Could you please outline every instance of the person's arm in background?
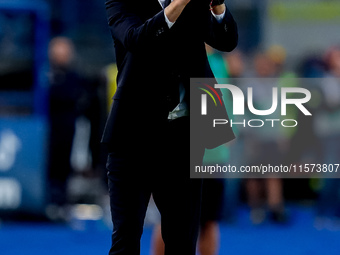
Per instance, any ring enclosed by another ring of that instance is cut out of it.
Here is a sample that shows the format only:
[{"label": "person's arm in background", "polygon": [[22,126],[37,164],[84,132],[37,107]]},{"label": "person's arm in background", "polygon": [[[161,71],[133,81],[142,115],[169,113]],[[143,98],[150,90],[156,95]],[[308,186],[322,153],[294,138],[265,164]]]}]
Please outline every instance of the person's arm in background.
[{"label": "person's arm in background", "polygon": [[171,22],[175,22],[182,12],[185,7],[191,0],[175,0],[164,9],[151,18],[144,22],[135,14],[130,11],[128,1],[124,0],[107,0],[105,4],[107,13],[108,21],[112,36],[115,40],[119,40],[122,45],[129,51],[134,51],[152,49],[153,43],[157,43],[160,37],[170,29],[165,19],[165,14]]},{"label": "person's arm in background", "polygon": [[[213,0],[211,6],[213,14],[211,16],[210,21],[206,35],[206,43],[212,47],[218,50],[223,51],[231,51],[237,46],[238,40],[238,32],[237,25],[233,17],[228,9],[225,4],[223,0]],[[224,15],[221,19],[217,20],[215,15],[220,15],[224,13]]]}]

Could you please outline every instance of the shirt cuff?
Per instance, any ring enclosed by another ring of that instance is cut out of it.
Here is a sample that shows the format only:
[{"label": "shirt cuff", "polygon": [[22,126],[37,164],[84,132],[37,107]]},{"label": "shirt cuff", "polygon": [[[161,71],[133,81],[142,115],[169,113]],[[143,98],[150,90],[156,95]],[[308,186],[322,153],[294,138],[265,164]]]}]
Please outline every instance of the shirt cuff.
[{"label": "shirt cuff", "polygon": [[211,11],[212,15],[216,18],[217,22],[221,23],[225,15],[226,11],[225,9],[224,12],[221,14],[217,15],[212,12],[214,11]]},{"label": "shirt cuff", "polygon": [[175,22],[171,22],[166,15],[164,11],[165,20],[169,28],[169,29],[173,26]]}]

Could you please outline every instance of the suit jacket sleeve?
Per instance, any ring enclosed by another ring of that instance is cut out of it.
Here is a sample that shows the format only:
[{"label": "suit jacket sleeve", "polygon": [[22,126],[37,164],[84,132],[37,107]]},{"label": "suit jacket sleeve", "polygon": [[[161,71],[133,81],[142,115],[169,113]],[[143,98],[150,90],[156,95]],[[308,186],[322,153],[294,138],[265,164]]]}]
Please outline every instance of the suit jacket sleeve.
[{"label": "suit jacket sleeve", "polygon": [[151,48],[160,38],[165,33],[169,30],[169,28],[165,20],[164,12],[163,10],[159,12],[154,16],[146,21],[142,21],[128,6],[127,1],[121,0],[107,0],[105,4],[107,13],[109,27],[112,35],[115,40],[119,40],[126,50],[133,52],[134,51],[143,50],[147,48]]},{"label": "suit jacket sleeve", "polygon": [[208,28],[206,32],[206,36],[205,40],[207,44],[216,49],[220,51],[226,51],[230,52],[237,46],[238,42],[238,32],[237,25],[230,11],[226,7],[226,12],[224,17],[220,23],[216,19],[211,13],[210,22]]}]

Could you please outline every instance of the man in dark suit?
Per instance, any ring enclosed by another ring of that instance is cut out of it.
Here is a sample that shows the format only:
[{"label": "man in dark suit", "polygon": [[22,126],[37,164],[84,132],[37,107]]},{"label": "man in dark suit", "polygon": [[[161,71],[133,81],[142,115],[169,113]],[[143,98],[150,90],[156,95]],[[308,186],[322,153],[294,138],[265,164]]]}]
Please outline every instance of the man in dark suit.
[{"label": "man in dark suit", "polygon": [[[198,233],[202,180],[189,178],[189,158],[190,154],[189,137],[189,85],[191,77],[214,77],[209,66],[205,49],[205,42],[220,51],[231,51],[236,47],[238,38],[236,22],[222,0],[107,0],[106,5],[109,24],[115,47],[118,71],[117,88],[102,140],[108,147],[110,151],[107,164],[109,185],[110,203],[113,223],[112,246],[109,254],[125,254],[134,255],[140,253],[140,238],[142,234],[144,217],[151,193],[161,214],[162,236],[165,243],[165,254],[176,254],[194,255]],[[233,139],[232,132],[228,129],[229,135],[228,140]],[[204,146],[199,151],[203,157]]]}]

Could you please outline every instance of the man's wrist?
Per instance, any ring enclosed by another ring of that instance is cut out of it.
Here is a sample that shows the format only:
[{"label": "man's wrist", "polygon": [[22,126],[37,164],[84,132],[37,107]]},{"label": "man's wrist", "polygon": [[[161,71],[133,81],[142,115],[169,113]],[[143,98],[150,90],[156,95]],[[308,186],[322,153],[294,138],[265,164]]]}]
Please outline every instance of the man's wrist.
[{"label": "man's wrist", "polygon": [[164,11],[167,18],[171,23],[174,23],[177,19],[185,7],[187,5],[182,2],[183,1],[178,1],[174,0],[166,7]]},{"label": "man's wrist", "polygon": [[168,18],[165,12],[164,13],[165,20],[169,28],[171,28],[174,24],[176,22],[171,22]]}]

